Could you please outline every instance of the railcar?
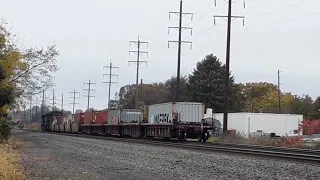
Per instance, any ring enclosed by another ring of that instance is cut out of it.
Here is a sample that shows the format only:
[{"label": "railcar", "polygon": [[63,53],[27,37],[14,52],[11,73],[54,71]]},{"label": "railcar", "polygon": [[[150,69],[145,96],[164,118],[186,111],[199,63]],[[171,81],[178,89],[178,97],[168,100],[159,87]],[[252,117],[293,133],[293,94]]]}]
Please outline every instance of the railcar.
[{"label": "railcar", "polygon": [[206,142],[209,137],[209,130],[213,130],[214,126],[203,121],[200,123],[167,123],[161,124],[139,123],[105,124],[92,124],[82,125],[75,123],[71,123],[55,122],[55,119],[62,117],[62,113],[52,112],[42,116],[42,121],[41,128],[43,131],[47,131],[67,133],[84,133],[89,135],[98,134],[109,136],[129,137],[144,138],[162,138],[166,139],[175,138],[181,141],[185,141],[187,139],[198,139],[198,141]]},{"label": "railcar", "polygon": [[85,117],[82,119],[78,119],[73,122],[69,121],[67,122],[63,122],[62,117],[62,112],[58,111],[52,111],[42,116],[42,122],[41,129],[44,131],[48,131],[68,133],[82,133],[90,135],[97,134],[108,136],[130,137],[143,138],[158,138],[169,139],[173,138],[178,139],[181,141],[186,141],[186,139],[198,139],[198,141],[206,142],[210,136],[208,132],[215,129],[214,125],[207,122],[203,119],[203,115],[204,105],[200,103],[181,102],[179,103],[166,103],[149,106],[148,119],[147,121],[144,117],[141,121],[141,110],[133,110],[131,109],[89,112],[77,117]]}]

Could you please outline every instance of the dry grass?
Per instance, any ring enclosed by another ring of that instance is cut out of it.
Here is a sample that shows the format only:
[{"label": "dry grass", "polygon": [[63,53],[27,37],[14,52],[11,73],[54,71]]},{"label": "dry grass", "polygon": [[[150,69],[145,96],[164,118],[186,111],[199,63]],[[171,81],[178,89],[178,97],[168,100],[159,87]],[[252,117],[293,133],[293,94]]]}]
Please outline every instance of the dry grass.
[{"label": "dry grass", "polygon": [[23,148],[24,144],[22,141],[16,140],[8,140],[10,141],[5,144],[1,144],[0,147],[0,179],[7,180],[25,180],[26,178],[21,171],[18,162],[17,163],[18,156],[15,151],[15,149]]},{"label": "dry grass", "polygon": [[41,125],[36,123],[31,124],[27,125],[24,127],[31,130],[37,131],[41,130]]}]

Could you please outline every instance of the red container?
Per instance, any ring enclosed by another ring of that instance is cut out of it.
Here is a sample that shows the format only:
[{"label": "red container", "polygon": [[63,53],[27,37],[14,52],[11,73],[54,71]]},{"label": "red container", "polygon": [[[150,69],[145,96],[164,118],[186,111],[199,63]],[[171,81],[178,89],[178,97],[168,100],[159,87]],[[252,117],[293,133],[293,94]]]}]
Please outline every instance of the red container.
[{"label": "red container", "polygon": [[85,112],[84,115],[84,124],[107,124],[107,111],[95,111],[91,112]]},{"label": "red container", "polygon": [[93,114],[93,112],[84,112],[84,124],[92,124]]},{"label": "red container", "polygon": [[75,114],[74,117],[74,122],[77,124],[84,124],[84,113],[77,113],[79,114]]},{"label": "red container", "polygon": [[93,124],[107,124],[107,119],[108,119],[107,115],[108,115],[107,111],[102,111],[98,112],[95,112],[93,116]]}]

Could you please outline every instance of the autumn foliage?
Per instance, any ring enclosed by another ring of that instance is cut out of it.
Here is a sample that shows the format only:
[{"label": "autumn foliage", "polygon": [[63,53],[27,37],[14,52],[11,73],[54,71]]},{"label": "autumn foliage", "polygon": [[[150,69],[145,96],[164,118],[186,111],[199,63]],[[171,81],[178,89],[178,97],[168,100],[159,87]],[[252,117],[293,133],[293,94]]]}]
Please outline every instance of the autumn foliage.
[{"label": "autumn foliage", "polygon": [[320,120],[304,120],[299,126],[298,132],[303,132],[304,136],[305,135],[320,134]]}]

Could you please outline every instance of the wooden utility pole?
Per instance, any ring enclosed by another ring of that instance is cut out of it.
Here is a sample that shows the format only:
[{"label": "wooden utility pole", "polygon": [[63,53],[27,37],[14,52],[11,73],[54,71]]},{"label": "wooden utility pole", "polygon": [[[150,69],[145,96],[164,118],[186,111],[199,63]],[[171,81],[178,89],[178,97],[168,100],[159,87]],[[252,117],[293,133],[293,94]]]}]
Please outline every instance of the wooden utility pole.
[{"label": "wooden utility pole", "polygon": [[182,22],[183,18],[181,18],[185,15],[190,15],[191,17],[191,22],[193,19],[193,13],[187,13],[183,12],[183,0],[180,0],[180,5],[179,12],[169,12],[169,20],[171,14],[175,14],[179,16],[179,26],[177,27],[167,27],[169,28],[169,32],[170,34],[170,29],[174,29],[178,30],[179,34],[178,37],[178,41],[168,41],[168,49],[170,43],[177,43],[178,45],[178,50],[177,69],[177,80],[175,98],[173,101],[174,102],[180,101],[179,100],[180,80],[181,54],[181,49],[182,43],[186,43],[190,44],[190,50],[192,47],[192,42],[190,41],[182,41],[182,31],[187,29],[191,31],[191,36],[192,34],[192,29],[194,28],[188,27],[182,27]]},{"label": "wooden utility pole", "polygon": [[280,115],[281,111],[281,94],[280,83],[281,85],[280,80],[280,70],[278,70],[278,79],[277,77],[278,84],[277,82],[278,86],[278,112]]},{"label": "wooden utility pole", "polygon": [[224,99],[224,105],[223,132],[226,132],[227,130],[228,124],[228,120],[229,102],[229,91],[230,65],[230,59],[231,33],[231,21],[234,19],[239,18],[243,19],[246,17],[242,16],[232,16],[232,5],[233,1],[232,0],[228,0],[228,15],[226,16],[214,15],[214,24],[215,22],[215,18],[217,17],[224,18],[222,19],[227,18],[227,37],[226,56],[226,71],[225,76]]}]

